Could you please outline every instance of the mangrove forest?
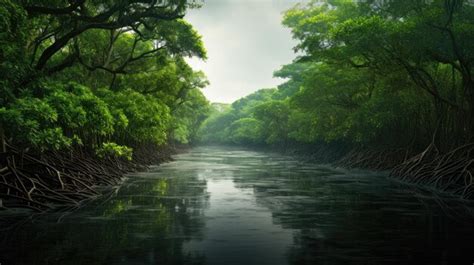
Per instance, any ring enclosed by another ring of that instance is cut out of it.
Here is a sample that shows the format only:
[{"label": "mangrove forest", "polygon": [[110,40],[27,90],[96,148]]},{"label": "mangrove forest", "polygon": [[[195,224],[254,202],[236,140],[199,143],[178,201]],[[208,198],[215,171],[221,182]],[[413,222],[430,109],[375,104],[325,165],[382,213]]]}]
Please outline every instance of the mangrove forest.
[{"label": "mangrove forest", "polygon": [[474,264],[474,210],[474,1],[466,0],[105,0],[0,0],[0,265],[21,264],[274,264]]}]

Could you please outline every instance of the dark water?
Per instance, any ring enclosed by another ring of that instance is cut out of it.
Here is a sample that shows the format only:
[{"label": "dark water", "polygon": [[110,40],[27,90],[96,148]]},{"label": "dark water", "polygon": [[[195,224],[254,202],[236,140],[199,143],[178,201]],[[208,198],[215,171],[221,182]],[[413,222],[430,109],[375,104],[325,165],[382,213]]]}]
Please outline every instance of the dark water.
[{"label": "dark water", "polygon": [[59,215],[40,217],[13,230],[1,233],[0,263],[4,265],[15,264],[238,264],[246,265],[259,264],[472,264],[474,260],[474,222],[462,217],[463,209],[449,208],[449,201],[437,202],[432,197],[413,193],[413,188],[391,181],[382,174],[342,170],[298,161],[294,158],[273,154],[217,147],[202,147],[176,157],[176,161],[130,177],[116,195],[63,217],[58,224]]}]

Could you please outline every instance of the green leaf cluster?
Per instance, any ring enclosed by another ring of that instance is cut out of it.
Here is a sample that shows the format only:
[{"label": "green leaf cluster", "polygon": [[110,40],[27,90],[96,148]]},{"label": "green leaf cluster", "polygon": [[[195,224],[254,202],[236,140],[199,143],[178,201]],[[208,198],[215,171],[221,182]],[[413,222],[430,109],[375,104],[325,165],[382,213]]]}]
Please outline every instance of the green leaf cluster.
[{"label": "green leaf cluster", "polygon": [[298,5],[286,12],[282,23],[290,29],[298,43],[295,48],[298,54],[294,61],[273,73],[276,77],[285,78],[286,82],[272,90],[261,90],[233,103],[231,110],[214,114],[203,124],[200,133],[201,141],[229,144],[249,144],[287,146],[294,144],[311,145],[321,143],[341,143],[345,146],[386,149],[398,148],[421,149],[434,140],[439,150],[448,150],[454,147],[474,140],[474,48],[472,40],[474,36],[474,5],[469,1],[452,1],[448,0],[428,1],[401,0],[397,1],[316,1]]},{"label": "green leaf cluster", "polygon": [[170,1],[62,1],[20,1],[0,0],[0,140],[21,148],[29,148],[41,151],[79,148],[102,157],[110,156],[132,158],[132,148],[145,145],[161,146],[171,143],[191,143],[200,124],[206,118],[210,110],[208,102],[200,90],[209,83],[202,72],[194,71],[186,62],[185,57],[197,57],[206,60],[206,52],[199,34],[183,17],[187,8],[191,8],[195,5],[184,0]]}]

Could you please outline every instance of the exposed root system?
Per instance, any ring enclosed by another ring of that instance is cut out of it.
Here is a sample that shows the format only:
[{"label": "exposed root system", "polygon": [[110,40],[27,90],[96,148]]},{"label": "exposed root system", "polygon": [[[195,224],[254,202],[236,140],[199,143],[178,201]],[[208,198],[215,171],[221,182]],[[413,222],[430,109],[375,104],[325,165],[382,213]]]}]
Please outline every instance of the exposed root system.
[{"label": "exposed root system", "polygon": [[139,170],[144,170],[148,165],[157,164],[169,159],[171,152],[170,148],[159,148],[152,146],[145,146],[137,148],[132,161],[118,158],[110,158],[100,159],[77,151],[71,152],[52,152],[39,155],[33,155],[19,151],[10,147],[7,153],[0,153],[0,208],[28,208],[40,212],[59,207],[72,207],[80,205],[83,201],[95,198],[101,195],[100,187],[117,185],[123,178],[124,174]]},{"label": "exposed root system", "polygon": [[470,199],[474,198],[474,183],[473,179],[474,169],[474,143],[464,145],[453,150],[445,154],[441,154],[433,143],[421,153],[407,160],[394,168],[391,174],[393,177],[397,177],[404,181],[431,187],[442,191],[447,192],[465,199]]},{"label": "exposed root system", "polygon": [[335,163],[335,165],[347,168],[359,168],[375,170],[388,170],[393,168],[404,161],[408,157],[410,153],[407,149],[387,150],[362,150],[354,149],[345,155]]},{"label": "exposed root system", "polygon": [[363,148],[355,148],[351,150],[340,150],[327,146],[323,146],[314,150],[308,155],[311,161],[316,161],[319,163],[329,163],[335,166],[347,168],[356,168],[374,170],[389,170],[391,176],[405,182],[423,186],[430,189],[448,193],[462,199],[474,199],[474,143],[466,144],[454,149],[447,153],[439,151],[433,141],[423,152],[416,154],[412,149],[396,149],[390,150],[384,149],[378,150]]}]

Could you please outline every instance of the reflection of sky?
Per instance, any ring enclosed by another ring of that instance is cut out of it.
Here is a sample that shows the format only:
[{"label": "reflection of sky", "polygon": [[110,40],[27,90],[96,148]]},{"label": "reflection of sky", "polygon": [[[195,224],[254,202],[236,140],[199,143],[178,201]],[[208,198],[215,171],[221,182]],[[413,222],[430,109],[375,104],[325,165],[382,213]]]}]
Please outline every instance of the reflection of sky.
[{"label": "reflection of sky", "polygon": [[273,78],[273,72],[283,65],[291,62],[295,56],[292,49],[296,43],[292,38],[289,30],[281,25],[282,12],[300,1],[297,0],[205,0],[204,6],[200,9],[189,11],[186,18],[198,31],[203,37],[204,43],[208,51],[208,59],[206,63],[192,58],[189,63],[196,69],[203,70],[207,75],[212,85],[203,90],[208,99],[213,102],[223,102],[230,103],[259,89],[273,87],[281,83],[281,79]]},{"label": "reflection of sky", "polygon": [[274,265],[287,264],[287,258],[285,257],[293,237],[292,230],[283,229],[278,225],[273,224],[272,213],[267,209],[256,204],[252,189],[237,189],[231,179],[218,180],[210,179],[207,183],[207,190],[210,194],[210,208],[205,211],[206,222],[204,239],[185,242],[184,248],[186,252],[204,254],[206,258],[206,264],[270,264]]}]

